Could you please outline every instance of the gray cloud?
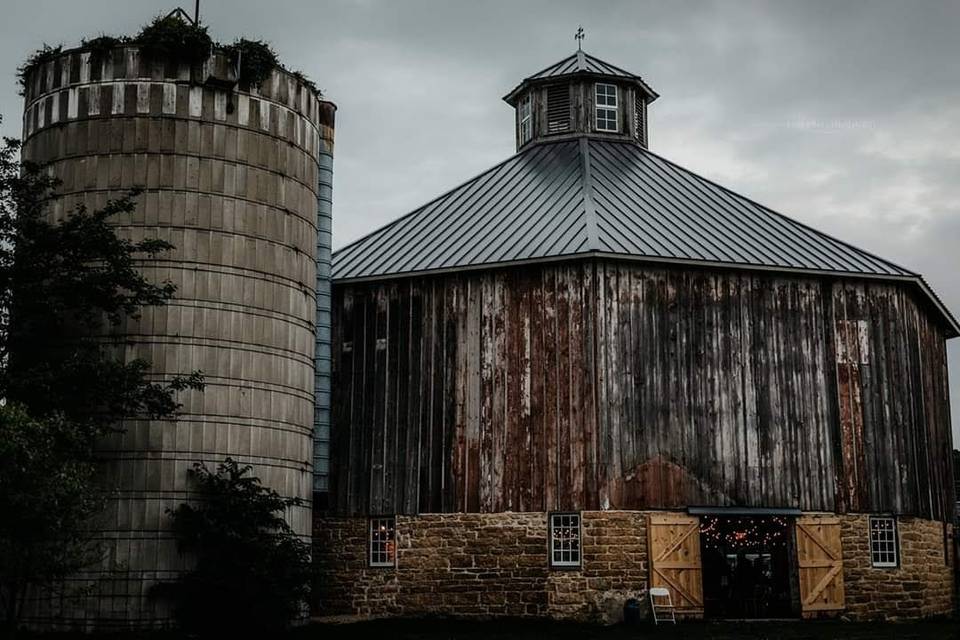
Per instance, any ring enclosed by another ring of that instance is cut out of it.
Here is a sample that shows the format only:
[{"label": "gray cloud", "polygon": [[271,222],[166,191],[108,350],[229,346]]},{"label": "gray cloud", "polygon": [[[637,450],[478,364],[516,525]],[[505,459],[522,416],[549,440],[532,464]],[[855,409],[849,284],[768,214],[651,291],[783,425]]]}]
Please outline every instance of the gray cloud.
[{"label": "gray cloud", "polygon": [[[389,0],[248,2],[203,0],[203,13],[214,36],[227,41],[240,34],[270,40],[289,66],[304,70],[338,105],[334,201],[335,243],[338,247],[428,200],[513,153],[512,114],[500,98],[522,78],[569,54],[576,47],[572,37],[578,23],[587,29],[586,50],[644,76],[663,97],[651,106],[651,149],[799,220],[924,274],[949,306],[960,312],[960,255],[960,45],[960,3],[949,1],[760,2],[512,1]],[[7,3],[0,41],[0,110],[7,118],[0,127],[5,135],[18,135],[20,103],[13,78],[16,64],[43,42],[77,42],[83,35],[131,32],[159,10],[156,2],[142,0],[24,0]],[[950,342],[953,406],[960,406],[960,340]],[[956,411],[955,436],[960,430],[960,411]]]}]

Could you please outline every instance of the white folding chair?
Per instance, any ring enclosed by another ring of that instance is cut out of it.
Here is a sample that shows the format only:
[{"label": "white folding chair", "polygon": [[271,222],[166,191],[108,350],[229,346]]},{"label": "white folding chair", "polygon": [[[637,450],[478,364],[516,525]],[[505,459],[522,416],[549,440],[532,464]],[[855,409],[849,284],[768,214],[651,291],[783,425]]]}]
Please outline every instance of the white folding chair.
[{"label": "white folding chair", "polygon": [[670,592],[666,587],[653,587],[649,589],[649,597],[655,625],[658,625],[660,621],[676,623],[674,607]]}]

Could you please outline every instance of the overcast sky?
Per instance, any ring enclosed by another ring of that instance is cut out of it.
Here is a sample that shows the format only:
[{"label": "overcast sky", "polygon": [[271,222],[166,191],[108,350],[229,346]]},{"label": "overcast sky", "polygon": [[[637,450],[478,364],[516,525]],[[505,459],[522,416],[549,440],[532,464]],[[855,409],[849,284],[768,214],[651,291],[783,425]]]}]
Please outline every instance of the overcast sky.
[{"label": "overcast sky", "polygon": [[[305,71],[337,106],[334,202],[334,247],[342,246],[513,154],[513,117],[502,97],[524,77],[572,53],[577,25],[585,26],[585,51],[643,76],[662,97],[650,107],[650,147],[654,151],[788,215],[925,275],[950,308],[960,314],[960,91],[960,2],[721,2],[398,0],[288,1],[202,0],[201,14],[215,38],[227,42],[240,35],[270,41],[288,67]],[[4,19],[0,28],[0,133],[19,136],[21,100],[16,91],[15,67],[43,42],[75,44],[85,35],[134,33],[148,19],[177,5],[145,0],[4,0]],[[955,442],[960,428],[960,341],[950,341]]]}]

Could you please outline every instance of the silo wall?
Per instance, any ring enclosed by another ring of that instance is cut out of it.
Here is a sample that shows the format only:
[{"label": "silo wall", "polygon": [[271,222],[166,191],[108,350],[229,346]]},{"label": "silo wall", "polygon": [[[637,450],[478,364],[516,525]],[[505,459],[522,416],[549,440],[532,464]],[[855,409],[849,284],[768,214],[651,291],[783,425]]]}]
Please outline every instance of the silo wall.
[{"label": "silo wall", "polygon": [[229,456],[251,465],[265,484],[305,502],[286,515],[296,533],[310,537],[317,317],[317,255],[329,262],[329,209],[318,216],[318,190],[332,158],[333,108],[292,75],[278,69],[257,88],[239,87],[231,61],[214,53],[203,65],[150,58],[133,45],[99,55],[78,48],[33,69],[28,76],[23,129],[25,159],[48,163],[62,184],[52,215],[61,215],[80,202],[94,209],[134,188],[143,189],[135,213],[116,221],[120,235],[133,239],[153,237],[170,241],[176,249],[141,263],[142,271],[154,281],[171,280],[177,287],[176,297],[167,306],[144,309],[141,318],[127,321],[107,338],[125,359],[146,358],[158,380],[200,369],[206,378],[206,391],[181,394],[182,410],[176,421],[130,420],[100,447],[105,477],[119,490],[97,531],[105,552],[101,563],[72,578],[63,592],[33,606],[33,623],[66,627],[99,628],[160,627],[173,623],[170,607],[148,594],[153,584],[173,578],[190,564],[178,554],[166,510],[195,498],[187,473],[196,461],[214,465]]}]

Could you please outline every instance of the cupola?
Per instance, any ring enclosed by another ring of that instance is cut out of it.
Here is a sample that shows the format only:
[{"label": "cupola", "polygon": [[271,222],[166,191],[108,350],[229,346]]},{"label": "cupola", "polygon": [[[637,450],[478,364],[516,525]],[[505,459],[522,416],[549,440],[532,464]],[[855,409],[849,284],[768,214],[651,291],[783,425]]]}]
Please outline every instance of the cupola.
[{"label": "cupola", "polygon": [[503,99],[516,110],[516,138],[518,151],[533,143],[580,135],[633,140],[646,148],[648,144],[647,119],[647,105],[659,96],[642,78],[601,60],[579,49],[574,54],[526,78]]}]

